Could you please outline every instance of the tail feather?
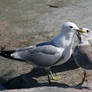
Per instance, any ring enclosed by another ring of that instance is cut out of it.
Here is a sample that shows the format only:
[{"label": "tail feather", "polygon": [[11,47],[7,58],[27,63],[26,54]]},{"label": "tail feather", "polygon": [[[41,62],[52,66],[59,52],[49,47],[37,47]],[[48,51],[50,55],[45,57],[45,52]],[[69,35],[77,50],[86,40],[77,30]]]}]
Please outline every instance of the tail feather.
[{"label": "tail feather", "polygon": [[8,50],[2,50],[0,53],[1,56],[6,58],[15,59],[10,55],[15,52],[14,50],[6,51]]},{"label": "tail feather", "polygon": [[1,50],[0,55],[0,56],[11,59],[16,60],[25,61],[25,60],[17,58],[15,58],[11,55],[15,52],[17,51],[14,50]]}]

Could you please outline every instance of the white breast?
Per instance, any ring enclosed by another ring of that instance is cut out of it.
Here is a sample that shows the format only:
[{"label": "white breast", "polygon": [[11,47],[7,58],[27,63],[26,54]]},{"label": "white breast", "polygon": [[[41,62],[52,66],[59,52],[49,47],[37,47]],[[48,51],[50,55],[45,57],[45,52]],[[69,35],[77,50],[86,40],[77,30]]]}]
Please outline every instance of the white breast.
[{"label": "white breast", "polygon": [[60,65],[64,63],[70,58],[72,53],[72,49],[63,49],[63,52],[60,53],[62,53],[61,56],[61,60],[56,64],[54,65]]}]

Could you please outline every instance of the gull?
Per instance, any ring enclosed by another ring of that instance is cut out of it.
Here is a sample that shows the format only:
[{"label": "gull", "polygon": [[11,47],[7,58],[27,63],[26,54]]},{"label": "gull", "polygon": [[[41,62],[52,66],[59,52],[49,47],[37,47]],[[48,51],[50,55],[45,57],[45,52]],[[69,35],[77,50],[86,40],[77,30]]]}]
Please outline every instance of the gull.
[{"label": "gull", "polygon": [[85,28],[80,29],[85,31],[84,32],[83,34],[79,33],[77,34],[78,40],[78,45],[75,47],[73,55],[75,62],[78,66],[82,68],[84,76],[84,78],[82,80],[82,85],[86,79],[86,71],[92,69],[92,43],[88,42],[91,41],[92,41],[92,31],[90,29],[86,28]]},{"label": "gull", "polygon": [[71,22],[66,22],[62,25],[60,33],[55,37],[51,40],[47,42],[44,42],[37,44],[27,47],[21,48],[14,50],[6,50],[2,49],[0,53],[1,56],[12,59],[25,61],[29,63],[38,67],[40,67],[45,68],[48,72],[48,82],[51,83],[50,80],[49,72],[51,74],[52,78],[52,79],[56,79],[55,76],[53,76],[51,71],[50,70],[51,67],[57,65],[63,64],[64,63],[71,57],[72,49],[73,42],[74,36],[76,33],[77,32],[81,32],[82,34],[83,30],[82,30],[79,28],[78,28],[76,24]]}]

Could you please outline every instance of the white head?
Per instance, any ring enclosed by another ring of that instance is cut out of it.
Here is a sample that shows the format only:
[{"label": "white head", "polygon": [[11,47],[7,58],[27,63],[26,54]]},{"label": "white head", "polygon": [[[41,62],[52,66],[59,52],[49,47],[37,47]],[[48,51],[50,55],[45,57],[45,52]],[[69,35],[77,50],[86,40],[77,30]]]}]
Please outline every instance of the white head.
[{"label": "white head", "polygon": [[84,31],[84,33],[80,34],[82,33],[78,33],[77,35],[79,43],[80,44],[86,44],[84,45],[89,44],[88,39],[89,41],[92,37],[92,31],[90,29],[86,28],[82,28],[80,29]]},{"label": "white head", "polygon": [[82,33],[78,33],[77,36],[80,37],[82,38],[80,39],[85,38],[87,40],[91,39],[92,37],[92,31],[90,29],[86,28],[82,28],[80,29],[84,31],[84,33],[80,34]]},{"label": "white head", "polygon": [[53,39],[54,43],[60,46],[65,47],[69,46],[73,41],[72,41],[75,33],[80,32],[81,32],[83,31],[79,29],[81,28],[78,28],[76,24],[72,22],[66,22],[62,25],[61,32],[60,34],[59,34]]},{"label": "white head", "polygon": [[89,40],[90,39],[92,38],[92,31],[90,29],[86,28],[82,28],[82,31],[83,29],[85,33],[82,34],[80,33],[82,36]]},{"label": "white head", "polygon": [[66,33],[72,33],[70,32],[74,33],[80,30],[79,29],[78,27],[75,23],[71,22],[65,22],[62,26],[61,32]]}]

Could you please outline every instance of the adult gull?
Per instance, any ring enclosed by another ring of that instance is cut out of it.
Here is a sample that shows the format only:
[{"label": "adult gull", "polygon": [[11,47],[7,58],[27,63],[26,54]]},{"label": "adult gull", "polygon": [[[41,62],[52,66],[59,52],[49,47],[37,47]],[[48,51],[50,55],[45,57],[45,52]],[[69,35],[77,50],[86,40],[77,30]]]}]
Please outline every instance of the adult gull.
[{"label": "adult gull", "polygon": [[[71,56],[72,50],[73,40],[74,36],[76,33],[77,32],[83,32],[83,30],[79,29],[76,24],[75,24],[71,22],[66,22],[62,25],[60,33],[50,41],[41,43],[27,47],[14,50],[9,50],[11,51],[6,50],[2,49],[4,50],[1,50],[0,55],[4,57],[18,60],[22,60],[34,65],[39,67],[46,68],[48,70],[53,66],[62,64],[66,62]],[[56,77],[52,75],[53,74],[50,72],[48,72],[48,80],[50,84],[50,80],[49,73],[53,76],[51,77],[54,79],[56,79]]]}]

